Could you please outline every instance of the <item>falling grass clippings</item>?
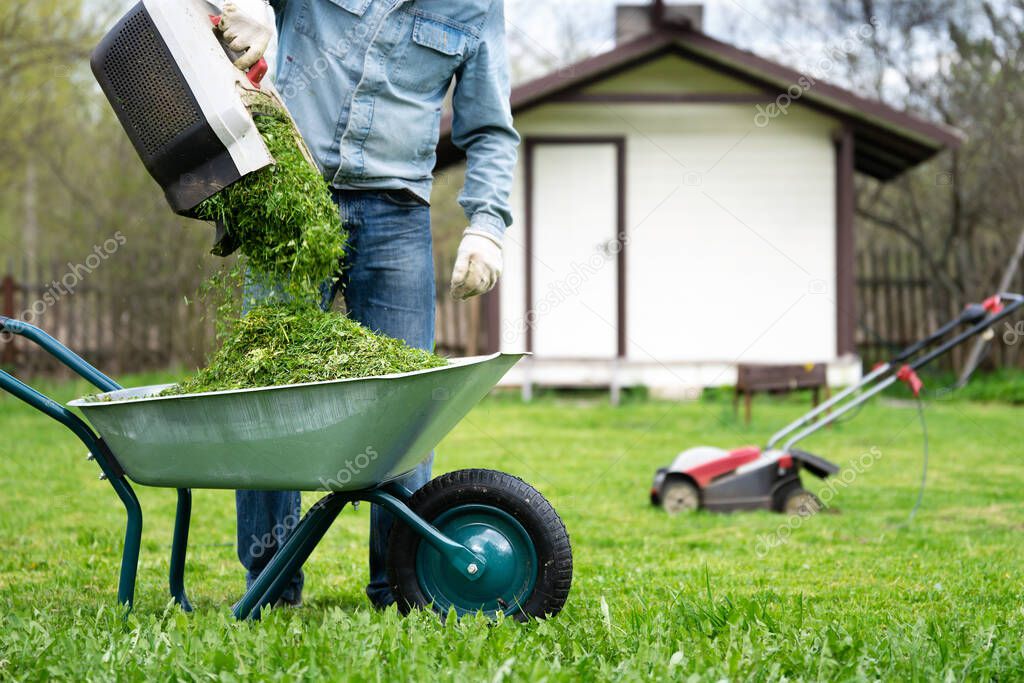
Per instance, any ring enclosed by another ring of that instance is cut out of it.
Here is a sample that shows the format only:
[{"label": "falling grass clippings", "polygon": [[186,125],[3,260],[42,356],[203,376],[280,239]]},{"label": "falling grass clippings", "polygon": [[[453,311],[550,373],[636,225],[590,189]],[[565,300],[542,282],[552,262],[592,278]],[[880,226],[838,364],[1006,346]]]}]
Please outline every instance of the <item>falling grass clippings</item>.
[{"label": "falling grass clippings", "polygon": [[254,110],[254,121],[275,161],[272,165],[249,174],[198,205],[196,211],[197,218],[221,222],[236,241],[252,276],[262,281],[278,283],[294,299],[314,297],[320,284],[335,276],[344,255],[347,236],[342,226],[338,209],[319,171],[307,157],[287,112],[277,107],[264,104]]}]

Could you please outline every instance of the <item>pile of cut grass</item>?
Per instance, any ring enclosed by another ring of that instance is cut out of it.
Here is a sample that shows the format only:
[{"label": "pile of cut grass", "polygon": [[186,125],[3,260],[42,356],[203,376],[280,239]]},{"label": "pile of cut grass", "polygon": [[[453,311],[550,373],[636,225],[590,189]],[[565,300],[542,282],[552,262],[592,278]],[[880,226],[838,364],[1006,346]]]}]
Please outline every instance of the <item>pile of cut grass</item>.
[{"label": "pile of cut grass", "polygon": [[447,360],[432,353],[410,347],[403,341],[375,333],[344,315],[297,303],[279,303],[259,306],[251,310],[237,322],[230,337],[226,340],[205,369],[162,394],[171,395],[282,385],[400,373],[443,366]]}]

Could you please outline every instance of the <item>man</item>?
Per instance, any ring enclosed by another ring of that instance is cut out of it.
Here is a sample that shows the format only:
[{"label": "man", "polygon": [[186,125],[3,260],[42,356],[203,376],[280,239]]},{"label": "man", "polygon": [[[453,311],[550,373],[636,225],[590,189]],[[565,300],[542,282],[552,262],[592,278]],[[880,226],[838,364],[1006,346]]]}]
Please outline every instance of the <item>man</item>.
[{"label": "man", "polygon": [[[426,350],[433,347],[435,301],[429,199],[443,103],[454,77],[452,139],[467,155],[466,182],[459,199],[469,223],[458,250],[451,282],[451,294],[461,300],[484,293],[495,285],[502,269],[501,244],[504,231],[511,221],[508,199],[519,138],[512,126],[502,0],[271,0],[279,33],[275,82],[333,192],[350,239],[341,288],[350,316],[367,326]],[[299,492],[237,492],[239,557],[252,583],[300,519]],[[226,4],[221,26],[230,47],[242,55],[236,65],[246,69],[260,59],[273,34],[262,8]],[[386,578],[385,557],[392,516],[376,507],[371,511],[369,596],[375,606],[382,609],[394,601]],[[432,455],[404,479],[404,486],[415,491],[430,478]],[[281,599],[288,604],[300,605],[303,579],[300,571]],[[325,294],[327,306],[338,288]]]}]

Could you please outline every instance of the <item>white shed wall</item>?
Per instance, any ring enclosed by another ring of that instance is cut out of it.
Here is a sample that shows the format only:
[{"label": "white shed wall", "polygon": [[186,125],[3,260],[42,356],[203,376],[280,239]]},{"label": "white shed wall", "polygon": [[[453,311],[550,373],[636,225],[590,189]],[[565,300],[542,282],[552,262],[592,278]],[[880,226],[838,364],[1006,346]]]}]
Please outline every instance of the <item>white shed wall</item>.
[{"label": "white shed wall", "polygon": [[[765,127],[755,125],[752,104],[567,104],[546,105],[518,116],[516,124],[522,136],[624,136],[626,143],[627,354],[625,362],[574,370],[549,368],[560,384],[578,374],[579,384],[601,383],[613,372],[626,384],[637,382],[655,386],[693,382],[706,386],[733,382],[736,362],[836,362],[835,161],[832,120],[797,105]],[[503,349],[525,349],[525,298],[524,171],[522,153],[512,201],[517,222],[508,232],[505,269],[500,294]],[[535,207],[534,232],[560,231],[575,218],[565,202],[558,208]],[[535,170],[535,181],[548,195],[581,160],[573,157],[575,146],[567,146],[561,174],[552,171],[550,162]],[[535,313],[538,317],[572,315],[579,329],[587,329],[585,308],[544,304]],[[537,356],[533,380],[546,383],[537,373],[547,360]],[[596,245],[605,238],[602,230],[588,241]],[[856,372],[847,358],[843,378]],[[558,240],[534,240],[539,249]],[[604,268],[615,269],[614,258],[609,257]],[[516,372],[509,382],[521,381]]]}]

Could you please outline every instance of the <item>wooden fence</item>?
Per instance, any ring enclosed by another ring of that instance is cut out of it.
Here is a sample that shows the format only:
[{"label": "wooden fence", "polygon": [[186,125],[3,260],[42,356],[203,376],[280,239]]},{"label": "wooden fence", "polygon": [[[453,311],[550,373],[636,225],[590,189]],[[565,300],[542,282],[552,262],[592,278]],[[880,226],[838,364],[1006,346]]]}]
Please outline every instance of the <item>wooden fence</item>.
[{"label": "wooden fence", "polygon": [[[213,319],[203,302],[193,295],[187,298],[181,292],[196,292],[203,275],[198,273],[187,283],[145,277],[104,281],[102,273],[75,272],[75,264],[56,262],[34,268],[26,264],[18,267],[8,262],[7,273],[0,276],[0,314],[37,324],[101,370],[112,374],[200,366],[215,343]],[[436,338],[438,352],[449,356],[480,354],[485,337],[480,300],[456,302],[447,294],[451,263],[438,263]],[[19,375],[67,374],[62,366],[32,344],[4,334],[0,338],[0,367],[16,367]],[[147,272],[144,264],[138,264],[134,272]]]},{"label": "wooden fence", "polygon": [[486,336],[482,303],[479,297],[463,302],[455,301],[449,294],[450,276],[454,262],[440,258],[435,255],[436,297],[436,310],[435,335],[437,352],[443,355],[454,356],[475,355],[483,351]]},{"label": "wooden fence", "polygon": [[[159,277],[134,277],[130,284],[87,271],[70,263],[50,263],[43,267],[22,266],[16,277],[13,267],[0,279],[0,313],[38,325],[104,372],[119,374],[200,365],[212,346],[214,335],[212,320],[201,301],[187,299],[181,295],[180,283],[172,284]],[[65,374],[61,365],[36,346],[18,337],[4,335],[0,340],[0,366],[17,368],[18,375]],[[136,263],[135,272],[146,273],[145,265]]]},{"label": "wooden fence", "polygon": [[[196,292],[201,274],[185,285],[179,280],[146,278],[106,280],[99,274],[82,277],[73,274],[74,264],[54,263],[35,269],[23,265],[17,273],[11,263],[0,281],[0,314],[37,323],[103,371],[116,374],[200,365],[214,345],[213,321],[201,301],[185,299],[182,291]],[[867,366],[917,339],[956,314],[959,303],[932,287],[915,252],[894,249],[867,249],[858,255],[857,304],[858,315],[857,347]],[[482,352],[486,338],[485,310],[479,298],[457,303],[447,294],[451,262],[437,261],[436,343],[439,352],[446,355],[471,355]],[[60,372],[59,364],[22,339],[0,338],[0,366],[16,367],[22,376]],[[1004,326],[997,330],[985,362],[987,366],[1024,367],[1024,327],[1012,328]],[[943,361],[946,368],[960,367],[966,347]],[[1024,292],[1024,273],[1020,273],[1011,289]],[[992,259],[1006,258],[1002,250],[993,250]],[[146,264],[135,264],[134,272],[147,272]]]},{"label": "wooden fence", "polygon": [[[963,303],[955,300],[944,289],[932,285],[924,265],[915,251],[901,249],[864,249],[858,254],[857,273],[857,350],[867,368],[878,361],[889,358],[893,352],[919,339],[957,315]],[[998,326],[982,367],[1019,367],[1023,365],[1024,328],[1013,321]],[[946,369],[960,368],[971,346],[966,344],[936,362],[936,366]],[[978,255],[980,263],[1004,264],[1008,254],[1006,249],[993,247]],[[979,287],[978,299],[994,293],[1000,284],[994,277],[991,283]],[[1024,291],[1024,273],[1019,272],[1010,289],[1017,292]]]}]

